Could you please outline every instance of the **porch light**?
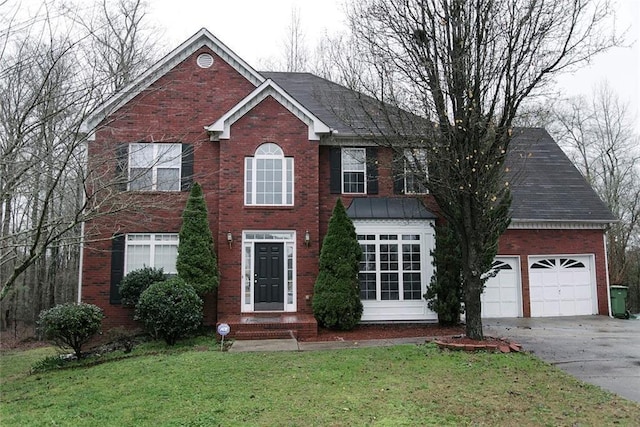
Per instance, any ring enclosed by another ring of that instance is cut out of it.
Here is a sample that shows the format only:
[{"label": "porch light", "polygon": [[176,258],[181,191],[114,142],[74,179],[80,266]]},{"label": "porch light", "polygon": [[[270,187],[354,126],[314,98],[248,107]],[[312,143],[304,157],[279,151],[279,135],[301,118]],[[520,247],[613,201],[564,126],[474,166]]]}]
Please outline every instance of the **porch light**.
[{"label": "porch light", "polygon": [[233,236],[230,230],[229,232],[228,230],[227,235],[227,241],[229,245],[229,248],[232,248]]},{"label": "porch light", "polygon": [[309,230],[306,230],[304,236],[304,242],[305,246],[309,247],[310,245],[310,235]]}]

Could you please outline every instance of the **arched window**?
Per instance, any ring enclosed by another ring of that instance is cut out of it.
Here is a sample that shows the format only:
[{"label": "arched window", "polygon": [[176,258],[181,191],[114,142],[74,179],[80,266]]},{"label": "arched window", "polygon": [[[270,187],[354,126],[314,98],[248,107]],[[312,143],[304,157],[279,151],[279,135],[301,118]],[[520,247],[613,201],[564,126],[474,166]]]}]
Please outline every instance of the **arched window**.
[{"label": "arched window", "polygon": [[294,166],[292,157],[285,157],[283,151],[276,143],[265,143],[258,147],[253,157],[245,157],[245,205],[293,205],[293,180]]}]

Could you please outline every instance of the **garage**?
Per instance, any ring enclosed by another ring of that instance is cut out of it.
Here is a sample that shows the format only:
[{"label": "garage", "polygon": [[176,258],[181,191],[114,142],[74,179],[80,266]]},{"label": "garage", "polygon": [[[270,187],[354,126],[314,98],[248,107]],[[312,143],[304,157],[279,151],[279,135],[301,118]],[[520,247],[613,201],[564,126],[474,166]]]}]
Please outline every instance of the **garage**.
[{"label": "garage", "polygon": [[497,257],[492,266],[493,269],[496,274],[487,280],[483,293],[481,294],[482,312],[482,317],[488,318],[511,317],[518,317],[522,316],[521,309],[522,305],[521,300],[520,286],[519,259],[516,257]]},{"label": "garage", "polygon": [[592,267],[593,259],[591,255],[570,256],[539,256],[529,258],[530,303],[531,317],[570,316],[596,314],[595,281]]}]

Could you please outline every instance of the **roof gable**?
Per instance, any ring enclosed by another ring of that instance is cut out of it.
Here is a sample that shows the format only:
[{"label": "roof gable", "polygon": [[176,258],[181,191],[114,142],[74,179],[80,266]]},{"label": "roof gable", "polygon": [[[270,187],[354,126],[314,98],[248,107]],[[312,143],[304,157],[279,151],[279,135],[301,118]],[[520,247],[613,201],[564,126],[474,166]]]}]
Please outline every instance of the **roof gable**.
[{"label": "roof gable", "polygon": [[191,37],[169,53],[131,83],[119,91],[96,109],[83,123],[83,131],[90,132],[105,118],[123,106],[199,49],[206,46],[254,85],[258,86],[264,82],[265,78],[251,67],[204,27]]},{"label": "roof gable", "polygon": [[230,126],[266,98],[270,96],[286,108],[308,126],[308,135],[310,140],[320,140],[320,135],[331,133],[331,128],[270,79],[267,79],[257,88],[223,116],[210,125],[204,128],[208,131],[212,133],[211,140],[230,139]]}]

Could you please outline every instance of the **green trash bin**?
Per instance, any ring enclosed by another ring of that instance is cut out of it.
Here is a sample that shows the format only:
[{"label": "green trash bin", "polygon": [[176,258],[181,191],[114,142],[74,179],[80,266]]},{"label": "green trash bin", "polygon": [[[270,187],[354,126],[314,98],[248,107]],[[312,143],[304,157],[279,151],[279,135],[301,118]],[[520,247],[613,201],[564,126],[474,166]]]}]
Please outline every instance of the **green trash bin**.
[{"label": "green trash bin", "polygon": [[626,302],[628,291],[628,287],[624,286],[614,285],[610,287],[611,308],[612,315],[617,318],[623,318],[628,319],[630,314],[626,309]]}]

